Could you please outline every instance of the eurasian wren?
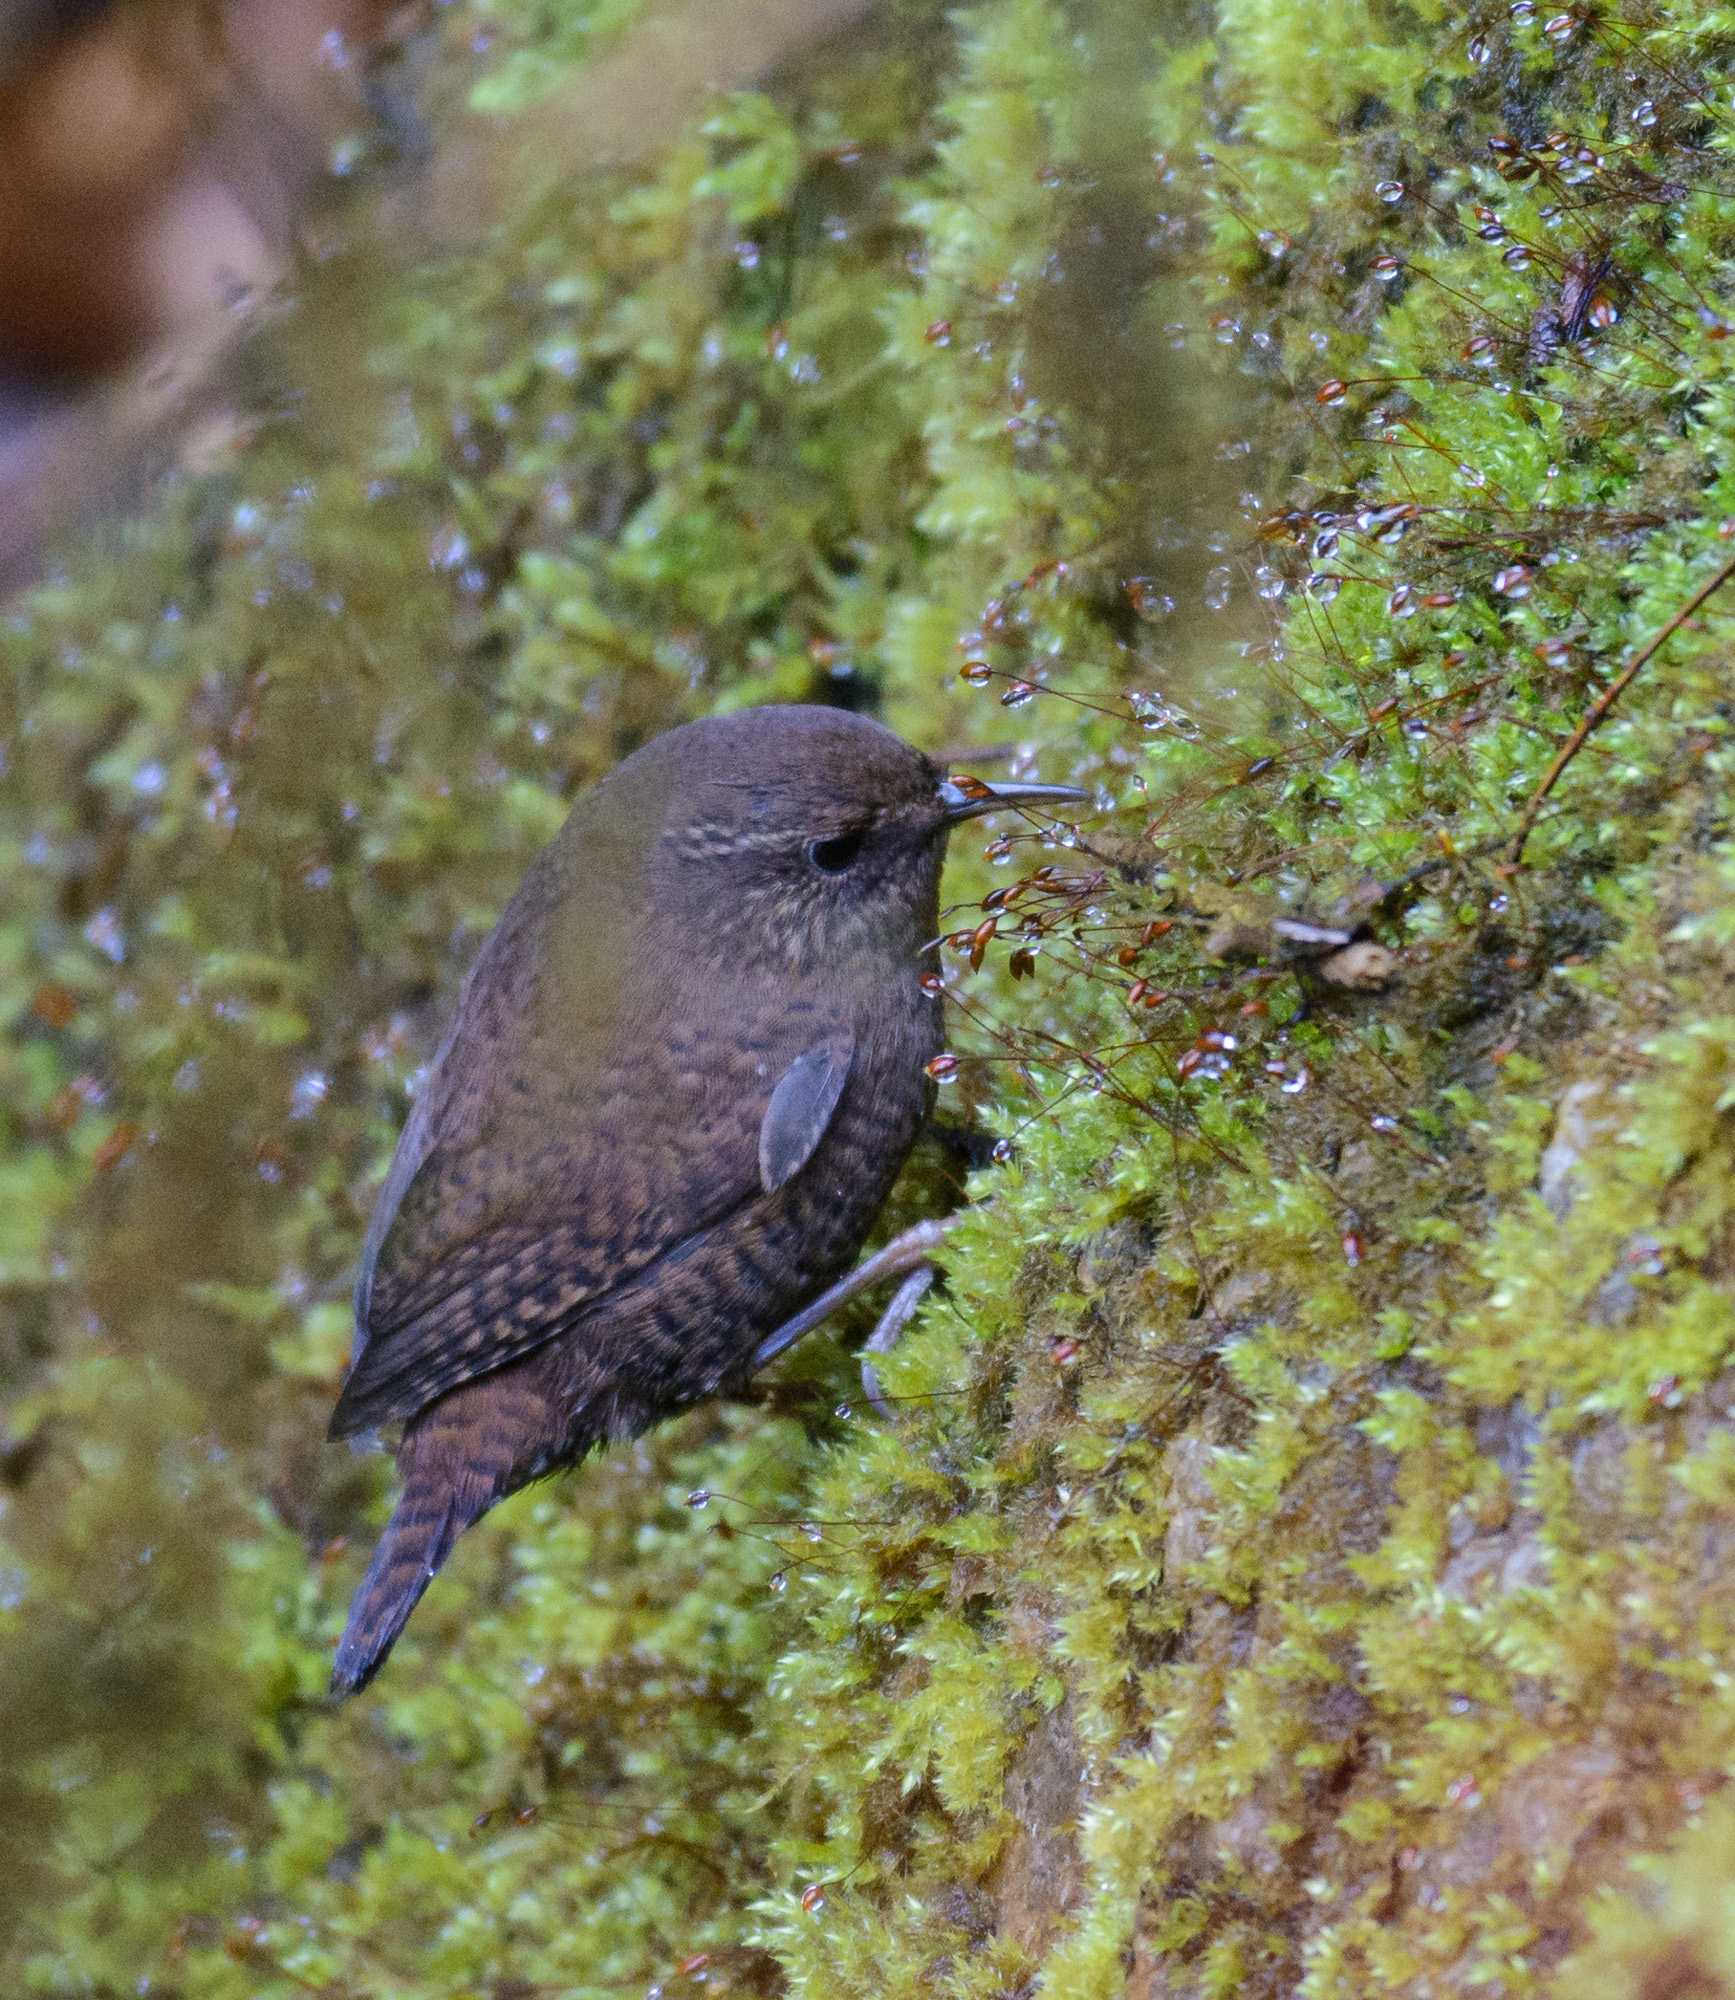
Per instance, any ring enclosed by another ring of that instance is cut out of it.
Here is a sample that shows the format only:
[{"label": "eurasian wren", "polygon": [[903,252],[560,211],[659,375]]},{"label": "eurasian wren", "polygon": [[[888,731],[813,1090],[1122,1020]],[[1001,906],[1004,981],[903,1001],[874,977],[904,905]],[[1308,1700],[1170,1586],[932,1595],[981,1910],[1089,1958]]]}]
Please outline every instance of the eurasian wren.
[{"label": "eurasian wren", "polygon": [[466,977],[454,1018],[402,1135],[367,1236],[356,1298],[356,1355],[329,1428],[333,1439],[400,1422],[402,1493],[351,1608],[334,1666],[333,1691],[357,1691],[374,1675],[457,1536],[499,1498],[747,1377],[760,1342],[836,1279],[855,1257],[915,1139],[932,1091],[924,1066],[940,1049],[939,1007],[920,985],[949,827],[997,807],[1082,798],[1069,788],[956,779],[879,724],[831,708],[784,706],[694,722],[651,741],[586,794],[527,873]]}]

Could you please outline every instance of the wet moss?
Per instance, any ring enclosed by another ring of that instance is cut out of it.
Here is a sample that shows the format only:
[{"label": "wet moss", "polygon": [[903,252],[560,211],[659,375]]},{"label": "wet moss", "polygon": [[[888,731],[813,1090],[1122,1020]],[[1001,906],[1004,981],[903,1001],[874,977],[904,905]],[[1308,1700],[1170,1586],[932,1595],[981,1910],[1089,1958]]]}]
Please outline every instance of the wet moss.
[{"label": "wet moss", "polygon": [[[0,1310],[5,1885],[25,1990],[212,1996],[754,1992],[1088,1996],[1648,1989],[1723,1965],[1729,1701],[1731,1003],[1726,632],[1712,612],[1676,634],[1568,774],[1517,870],[1500,860],[1520,809],[1584,704],[1729,552],[1726,17],[1687,6],[1470,24],[1430,7],[1176,10],[991,0],[952,19],[922,9],[773,90],[730,98],[654,159],[352,305],[375,387],[337,422],[278,421],[10,610],[6,627]],[[319,1690],[384,1468],[317,1444],[348,1336],[343,1296],[374,1180],[461,965],[568,795],[651,730],[710,706],[819,693],[865,702],[928,744],[1038,746],[1044,771],[1101,784],[1102,817],[951,876],[974,932],[988,885],[1020,885],[980,973],[951,955],[966,1098],[1014,1142],[947,1249],[948,1289],[882,1371],[898,1417],[874,1418],[836,1345],[801,1354],[769,1405],[711,1408],[501,1509],[467,1539],[378,1688],[334,1714]],[[1205,949],[1214,927],[1296,912],[1371,920],[1400,963],[1385,993],[1344,992],[1276,945],[1254,967]],[[575,59],[589,22],[515,10],[517,45],[550,71]]]}]

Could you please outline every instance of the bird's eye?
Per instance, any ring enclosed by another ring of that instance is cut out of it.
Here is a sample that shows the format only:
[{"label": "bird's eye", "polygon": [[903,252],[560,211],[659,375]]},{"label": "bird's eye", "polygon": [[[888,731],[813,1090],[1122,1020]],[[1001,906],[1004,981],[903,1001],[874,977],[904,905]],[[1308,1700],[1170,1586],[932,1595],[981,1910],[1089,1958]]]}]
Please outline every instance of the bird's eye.
[{"label": "bird's eye", "polygon": [[835,874],[847,870],[858,857],[864,844],[865,836],[862,831],[854,831],[829,839],[813,841],[807,848],[807,857],[814,867],[824,873]]}]

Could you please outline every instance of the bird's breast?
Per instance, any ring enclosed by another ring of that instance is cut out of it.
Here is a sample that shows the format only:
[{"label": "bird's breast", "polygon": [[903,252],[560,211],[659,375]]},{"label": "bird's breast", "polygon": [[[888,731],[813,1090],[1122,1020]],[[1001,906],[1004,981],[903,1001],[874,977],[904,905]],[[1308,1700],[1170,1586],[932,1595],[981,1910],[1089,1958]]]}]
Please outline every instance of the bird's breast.
[{"label": "bird's breast", "polygon": [[[915,1141],[933,1090],[924,1067],[940,1045],[939,1008],[912,976],[861,998],[847,1012],[811,995],[802,1006],[804,1036],[850,1034],[854,1050],[847,1084],[813,1155],[776,1192],[762,1193],[658,1262],[596,1314],[570,1351],[565,1394],[572,1404],[590,1404],[602,1377],[609,1379],[607,1428],[616,1436],[632,1435],[650,1421],[739,1379],[757,1342],[817,1295],[853,1263]],[[768,1053],[766,1077],[755,1074],[760,1052],[736,1042],[736,1083],[761,1103],[786,1062]]]}]

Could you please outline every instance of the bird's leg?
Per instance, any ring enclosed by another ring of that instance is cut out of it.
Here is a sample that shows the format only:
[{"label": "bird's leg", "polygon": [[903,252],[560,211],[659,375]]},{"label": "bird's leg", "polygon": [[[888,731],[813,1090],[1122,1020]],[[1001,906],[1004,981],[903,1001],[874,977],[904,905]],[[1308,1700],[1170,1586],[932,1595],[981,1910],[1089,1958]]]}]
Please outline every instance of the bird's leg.
[{"label": "bird's leg", "polygon": [[[863,1291],[894,1277],[910,1278],[927,1267],[929,1257],[956,1222],[956,1217],[928,1220],[913,1226],[834,1283],[802,1310],[762,1340],[751,1357],[749,1372],[757,1372]],[[880,1329],[869,1344],[882,1353],[891,1345],[920,1298],[919,1292],[909,1302],[887,1340],[880,1345]],[[880,1325],[883,1330],[909,1287],[902,1287]]]},{"label": "bird's leg", "polygon": [[889,1420],[892,1414],[877,1373],[867,1355],[890,1353],[939,1275],[935,1265],[924,1262],[906,1276],[864,1346],[860,1367],[864,1394],[871,1407],[883,1418]]}]

